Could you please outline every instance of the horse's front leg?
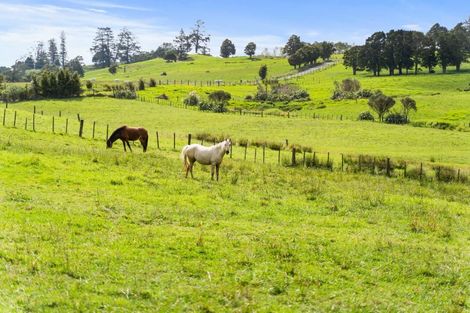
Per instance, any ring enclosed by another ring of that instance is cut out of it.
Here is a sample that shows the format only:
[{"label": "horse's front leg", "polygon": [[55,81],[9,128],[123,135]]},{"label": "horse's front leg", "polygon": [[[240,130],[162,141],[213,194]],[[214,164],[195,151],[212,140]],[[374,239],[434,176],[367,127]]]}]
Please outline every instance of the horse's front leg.
[{"label": "horse's front leg", "polygon": [[122,141],[125,153],[126,151],[127,153],[125,141],[123,139]]},{"label": "horse's front leg", "polygon": [[216,164],[216,178],[218,182],[219,180],[219,172],[220,164]]},{"label": "horse's front leg", "polygon": [[213,181],[214,177],[214,166],[215,168],[214,164],[211,164],[211,178]]},{"label": "horse's front leg", "polygon": [[127,145],[129,148],[131,152],[133,152],[131,147],[128,140],[127,142],[126,140]]}]

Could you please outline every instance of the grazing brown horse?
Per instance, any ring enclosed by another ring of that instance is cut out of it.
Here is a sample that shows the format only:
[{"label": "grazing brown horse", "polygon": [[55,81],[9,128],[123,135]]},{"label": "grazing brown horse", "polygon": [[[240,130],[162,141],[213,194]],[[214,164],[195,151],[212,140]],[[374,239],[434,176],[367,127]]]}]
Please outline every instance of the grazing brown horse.
[{"label": "grazing brown horse", "polygon": [[119,139],[123,142],[124,150],[126,152],[126,143],[129,148],[132,153],[131,145],[130,147],[129,141],[134,141],[139,140],[143,147],[143,152],[146,152],[148,143],[148,133],[145,128],[129,127],[124,125],[113,132],[107,141],[107,148],[111,148],[114,142]]}]

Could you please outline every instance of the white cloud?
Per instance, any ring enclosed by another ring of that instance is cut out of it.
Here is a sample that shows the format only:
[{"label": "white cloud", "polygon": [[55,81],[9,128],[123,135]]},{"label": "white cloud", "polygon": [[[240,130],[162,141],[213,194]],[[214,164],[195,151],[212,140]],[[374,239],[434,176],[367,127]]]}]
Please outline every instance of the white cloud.
[{"label": "white cloud", "polygon": [[421,31],[422,29],[420,25],[416,24],[406,24],[401,26],[404,30]]},{"label": "white cloud", "polygon": [[66,33],[69,58],[81,54],[88,64],[91,60],[91,54],[89,50],[97,27],[108,26],[117,31],[123,27],[127,27],[135,33],[141,45],[144,50],[155,49],[161,42],[171,40],[176,33],[158,25],[158,21],[152,20],[122,18],[100,9],[90,10],[90,8],[79,9],[61,6],[45,5],[8,4],[0,3],[0,50],[0,65],[12,65],[14,61],[28,53],[37,41],[46,41],[52,38],[58,38],[62,30]]},{"label": "white cloud", "polygon": [[66,0],[66,2],[81,5],[93,7],[97,8],[116,9],[130,10],[141,11],[151,11],[151,9],[135,6],[131,6],[113,3],[114,2],[98,1],[76,0]]}]

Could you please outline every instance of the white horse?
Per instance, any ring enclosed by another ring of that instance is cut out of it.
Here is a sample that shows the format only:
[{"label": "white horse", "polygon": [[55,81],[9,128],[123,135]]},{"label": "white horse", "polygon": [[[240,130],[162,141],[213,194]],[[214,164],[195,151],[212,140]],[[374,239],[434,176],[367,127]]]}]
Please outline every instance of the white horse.
[{"label": "white horse", "polygon": [[190,171],[191,175],[193,179],[193,166],[196,161],[201,164],[206,165],[211,165],[211,179],[214,179],[214,169],[215,167],[217,182],[219,179],[219,168],[225,154],[229,154],[232,143],[230,139],[227,139],[222,142],[210,147],[206,147],[199,144],[195,144],[187,145],[182,149],[181,156],[186,173],[186,179]]}]

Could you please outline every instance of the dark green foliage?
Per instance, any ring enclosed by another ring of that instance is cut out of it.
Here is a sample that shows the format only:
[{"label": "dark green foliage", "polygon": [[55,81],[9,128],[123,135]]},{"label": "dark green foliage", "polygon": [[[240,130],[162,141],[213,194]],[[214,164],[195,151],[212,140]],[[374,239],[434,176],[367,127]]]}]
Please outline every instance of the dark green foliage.
[{"label": "dark green foliage", "polygon": [[208,97],[211,102],[218,103],[224,103],[228,102],[231,98],[231,94],[222,90],[216,90],[218,91],[211,92]]},{"label": "dark green foliage", "polygon": [[244,50],[244,53],[250,57],[251,60],[254,55],[255,55],[256,51],[256,44],[253,42],[249,42],[251,43],[248,43]]},{"label": "dark green foliage", "polygon": [[140,46],[137,43],[134,34],[126,28],[123,28],[118,35],[118,41],[116,47],[116,55],[118,59],[119,59],[121,63],[129,63],[133,60],[134,56],[138,54],[140,50]]},{"label": "dark green foliage", "polygon": [[264,81],[266,79],[268,70],[267,65],[262,65],[259,70],[259,76],[262,81]]},{"label": "dark green foliage", "polygon": [[134,84],[132,82],[128,82],[123,85],[121,84],[112,86],[113,97],[115,98],[124,99],[135,99],[138,97],[137,96]]},{"label": "dark green foliage", "polygon": [[93,82],[89,80],[87,80],[85,86],[86,84],[86,88],[89,90],[92,90],[93,88]]},{"label": "dark green foliage", "polygon": [[201,20],[197,20],[191,32],[188,36],[191,43],[194,47],[196,55],[200,49],[204,55],[207,51],[208,50],[207,45],[209,44],[210,40],[210,35],[205,32],[204,26],[205,22]]},{"label": "dark green foliage", "polygon": [[195,106],[199,105],[200,101],[200,99],[196,91],[193,91],[188,94],[188,95],[183,101],[185,105]]},{"label": "dark green foliage", "polygon": [[113,75],[117,73],[118,65],[116,64],[112,64],[108,69],[109,73],[111,73]]},{"label": "dark green foliage", "polygon": [[291,35],[291,36],[286,44],[282,49],[283,53],[290,57],[291,56],[295,54],[299,49],[305,45],[300,39],[300,37],[296,35]]},{"label": "dark green foliage", "polygon": [[90,50],[93,54],[92,61],[96,67],[104,68],[102,67],[110,67],[115,60],[114,55],[115,48],[114,37],[112,29],[108,27],[99,27],[93,42],[93,45]]},{"label": "dark green foliage", "polygon": [[395,102],[396,101],[392,98],[383,94],[381,91],[376,91],[369,99],[368,103],[369,107],[377,113],[379,118],[379,121],[383,121],[383,117],[385,113],[389,112],[392,107],[394,106]]},{"label": "dark green foliage", "polygon": [[320,56],[324,61],[329,60],[331,56],[334,52],[335,51],[334,44],[331,42],[324,41],[320,43],[319,44],[320,52]]},{"label": "dark green foliage", "polygon": [[356,79],[352,78],[348,78],[346,79],[345,79],[340,82],[335,81],[334,83],[335,85],[335,89],[331,98],[333,100],[352,99],[356,99],[360,96],[357,95],[361,88],[360,82]]},{"label": "dark green foliage", "polygon": [[77,74],[81,77],[85,76],[84,75],[83,62],[83,57],[81,56],[77,56],[69,61],[66,65],[66,67],[70,69],[73,72],[79,73]]},{"label": "dark green foliage", "polygon": [[33,94],[31,89],[26,86],[25,87],[13,86],[10,85],[3,89],[0,86],[0,97],[1,101],[8,102],[15,102],[29,100],[33,98]]},{"label": "dark green foliage", "polygon": [[220,48],[220,56],[224,58],[227,58],[231,56],[231,55],[235,55],[236,51],[235,46],[230,39],[225,39],[222,44]]},{"label": "dark green foliage", "polygon": [[416,112],[417,111],[416,102],[415,100],[408,96],[400,100],[402,104],[403,108],[403,114],[406,118],[408,121],[409,113],[412,110]]},{"label": "dark green foliage", "polygon": [[385,117],[384,122],[390,124],[407,124],[408,122],[408,120],[406,116],[400,113],[395,112],[390,114],[389,114]]},{"label": "dark green foliage", "polygon": [[149,87],[156,87],[157,84],[155,79],[154,78],[150,78],[149,83]]},{"label": "dark green foliage", "polygon": [[[176,62],[178,58],[177,52],[173,50],[170,50],[166,52],[163,58],[168,62]],[[165,74],[166,76],[166,73]]]},{"label": "dark green foliage", "polygon": [[358,120],[363,121],[375,121],[375,119],[371,112],[367,111],[363,112],[361,112],[358,117]]},{"label": "dark green foliage", "polygon": [[81,96],[79,95],[82,93],[79,74],[67,68],[54,71],[44,70],[33,76],[32,83],[33,94],[38,97],[49,98],[64,98]]},{"label": "dark green foliage", "polygon": [[463,183],[467,182],[468,178],[465,174],[454,168],[446,166],[434,166],[433,168],[435,175],[437,181],[446,182],[459,182]]},{"label": "dark green foliage", "polygon": [[356,75],[357,71],[359,71],[363,70],[362,66],[363,62],[363,60],[361,60],[361,53],[363,50],[363,46],[354,46],[344,52],[343,61],[343,65],[348,68],[348,67],[352,68],[353,72],[353,75]]},{"label": "dark green foliage", "polygon": [[[181,61],[187,59],[188,55],[187,55],[191,50],[192,45],[191,41],[191,37],[190,35],[186,35],[183,29],[181,29],[179,35],[174,39],[175,49],[176,58],[174,61],[179,60]],[[168,61],[173,61],[173,60],[167,57],[171,56],[171,54],[167,55],[170,51],[167,51],[164,58]]]},{"label": "dark green foliage", "polygon": [[176,55],[176,50],[175,46],[171,43],[164,43],[158,47],[153,54],[154,57],[163,58],[165,58],[165,55],[169,52],[171,51],[175,53]]},{"label": "dark green foliage", "polygon": [[145,81],[141,78],[140,80],[139,78],[138,85],[138,90],[145,90]]},{"label": "dark green foliage", "polygon": [[275,82],[271,82],[271,89],[268,93],[262,84],[258,84],[258,91],[254,99],[257,101],[263,101],[284,102],[288,102],[296,100],[299,101],[306,101],[310,100],[310,96],[306,90],[302,89],[298,86],[290,83],[282,84]]}]

